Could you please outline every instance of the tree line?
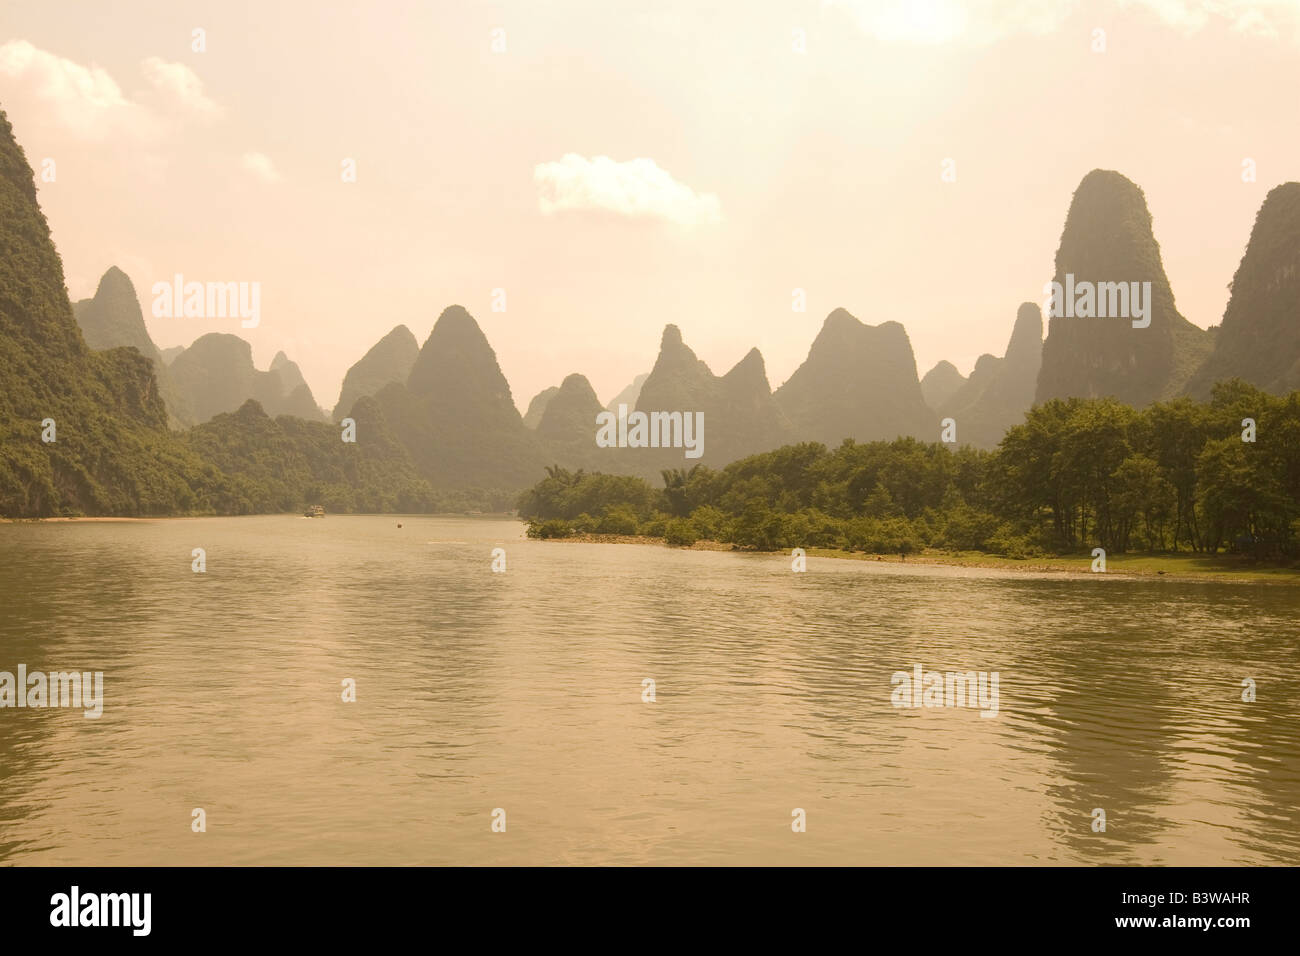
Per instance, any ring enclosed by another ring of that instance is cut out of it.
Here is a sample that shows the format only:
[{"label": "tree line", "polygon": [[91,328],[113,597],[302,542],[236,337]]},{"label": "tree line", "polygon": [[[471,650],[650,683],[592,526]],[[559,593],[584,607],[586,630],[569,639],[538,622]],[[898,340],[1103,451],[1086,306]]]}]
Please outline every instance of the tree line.
[{"label": "tree line", "polygon": [[547,477],[519,497],[518,507],[532,537],[561,537],[577,533],[642,534],[683,546],[705,538],[757,550],[822,547],[879,553],[905,553],[931,547],[1025,557],[1103,547],[1109,552],[1239,552],[1256,558],[1293,559],[1300,539],[1300,391],[1276,397],[1236,379],[1217,385],[1208,403],[1182,397],[1138,410],[1113,399],[1056,399],[1033,407],[992,452],[906,438],[863,443],[847,440],[833,450],[816,443],[799,443],[742,459],[716,471],[704,466],[663,471],[661,489],[640,478],[549,468]]}]

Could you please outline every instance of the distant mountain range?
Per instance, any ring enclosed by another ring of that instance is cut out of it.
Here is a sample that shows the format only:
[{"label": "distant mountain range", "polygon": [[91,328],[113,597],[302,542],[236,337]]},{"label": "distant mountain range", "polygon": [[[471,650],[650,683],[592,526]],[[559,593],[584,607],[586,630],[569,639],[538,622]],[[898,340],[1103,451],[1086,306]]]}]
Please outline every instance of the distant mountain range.
[{"label": "distant mountain range", "polygon": [[[434,507],[444,492],[502,496],[539,480],[548,464],[657,478],[659,471],[704,464],[717,469],[745,456],[797,442],[865,442],[907,436],[936,442],[943,418],[955,420],[958,443],[992,448],[1034,403],[1056,398],[1111,396],[1138,406],[1183,395],[1203,396],[1220,378],[1237,377],[1274,392],[1300,387],[1300,184],[1289,183],[1268,193],[1233,283],[1222,329],[1201,330],[1178,314],[1141,189],[1117,172],[1095,170],[1084,177],[1070,204],[1055,262],[1054,282],[1150,283],[1150,323],[1139,328],[1127,317],[1048,315],[1046,340],[1039,304],[1019,305],[1004,356],[982,355],[968,378],[943,361],[919,379],[908,332],[896,321],[867,325],[841,308],[828,314],[802,365],[774,391],[757,348],[719,376],[694,354],[676,324],[666,325],[653,367],[603,407],[586,377],[576,372],[534,397],[521,417],[491,345],[473,317],[458,304],[443,309],[422,347],[404,325],[393,328],[347,371],[329,423],[296,364],[281,351],[265,371],[254,367],[249,343],[232,334],[206,333],[187,348],[159,351],[147,333],[137,292],[121,269],[109,269],[93,297],[71,306],[25,158],[0,112],[0,389],[0,514],[27,514],[79,509],[105,513],[141,513],[196,509],[245,511],[299,504],[303,486],[346,507]],[[623,405],[633,412],[704,413],[703,455],[687,458],[682,448],[597,447],[597,416]],[[355,447],[341,441],[338,423],[348,417],[358,423]],[[39,441],[39,423],[58,420],[58,443]]]},{"label": "distant mountain range", "polygon": [[[0,516],[39,517],[64,514],[139,515],[284,511],[302,507],[305,498],[328,502],[331,510],[434,510],[459,505],[463,498],[441,496],[416,472],[405,449],[391,441],[377,411],[358,409],[358,427],[369,437],[365,443],[344,444],[337,428],[321,419],[295,365],[279,355],[268,373],[253,370],[248,344],[233,336],[205,336],[166,363],[146,334],[134,289],[123,272],[110,269],[93,298],[73,307],[67,294],[62,265],[38,202],[33,174],[5,113],[0,115]],[[243,403],[183,432],[168,427],[234,401]],[[253,394],[303,413],[269,418]],[[173,389],[171,414],[164,398]]]},{"label": "distant mountain range", "polygon": [[200,337],[189,348],[169,349],[166,360],[147,332],[139,299],[131,281],[118,267],[112,267],[102,276],[95,297],[77,302],[72,310],[88,346],[97,350],[131,346],[153,363],[159,389],[173,426],[183,427],[201,423],[219,414],[235,410],[250,398],[257,400],[270,415],[289,414],[312,420],[325,419],[297,365],[282,352],[277,354],[266,372],[255,369],[248,342],[232,334],[211,333]]},{"label": "distant mountain range", "polygon": [[276,355],[269,370],[261,371],[254,367],[249,343],[233,334],[210,333],[202,336],[171,361],[168,370],[197,422],[204,422],[219,414],[235,410],[250,399],[256,400],[269,415],[289,414],[313,421],[326,420],[297,366],[281,352]]}]

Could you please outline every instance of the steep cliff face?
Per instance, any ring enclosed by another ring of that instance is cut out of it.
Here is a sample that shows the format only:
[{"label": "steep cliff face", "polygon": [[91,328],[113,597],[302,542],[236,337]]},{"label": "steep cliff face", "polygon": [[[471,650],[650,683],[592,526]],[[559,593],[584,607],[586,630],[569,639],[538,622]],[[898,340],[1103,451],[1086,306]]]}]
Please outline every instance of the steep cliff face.
[{"label": "steep cliff face", "polygon": [[788,418],[799,441],[815,440],[836,448],[846,437],[860,441],[889,440],[904,435],[934,441],[938,435],[938,418],[924,400],[909,339],[902,325],[890,321],[869,327],[841,308],[828,315],[803,364],[775,393],[776,402]]},{"label": "steep cliff face", "polygon": [[132,282],[126,274],[114,266],[102,276],[93,298],[80,300],[74,304],[74,314],[90,349],[100,350],[124,346],[134,347],[143,355],[151,359],[162,359],[146,328],[140,303]]},{"label": "steep cliff face", "polygon": [[193,495],[181,471],[199,464],[179,450],[167,429],[167,413],[155,379],[153,360],[133,347],[91,351],[77,323],[66,292],[63,268],[37,200],[33,174],[5,113],[0,112],[0,515],[41,517],[66,511],[126,515],[166,512]]},{"label": "steep cliff face", "polygon": [[1187,392],[1196,398],[1208,398],[1215,382],[1238,377],[1267,391],[1281,393],[1300,388],[1300,182],[1282,184],[1270,191],[1258,213],[1245,253],[1232,281],[1230,298],[1218,334],[1215,349],[1188,385]]},{"label": "steep cliff face", "polygon": [[[1050,316],[1035,399],[1110,396],[1139,407],[1180,392],[1213,343],[1211,337],[1179,314],[1165,273],[1142,189],[1116,171],[1093,170],[1082,180],[1073,197],[1057,253],[1054,279],[1063,292]],[[1141,299],[1123,306],[1122,296],[1137,289]],[[1150,324],[1134,328],[1133,319]],[[1145,316],[1137,316],[1139,301]]]},{"label": "steep cliff face", "polygon": [[419,354],[419,346],[414,336],[405,325],[399,325],[381,339],[357,362],[346,373],[333,413],[336,421],[348,415],[354,403],[362,396],[373,395],[392,382],[405,382]]},{"label": "steep cliff face", "polygon": [[531,399],[523,418],[525,426],[535,431],[538,427],[547,408],[552,399],[557,395],[560,390],[558,386],[551,386],[544,389]]}]

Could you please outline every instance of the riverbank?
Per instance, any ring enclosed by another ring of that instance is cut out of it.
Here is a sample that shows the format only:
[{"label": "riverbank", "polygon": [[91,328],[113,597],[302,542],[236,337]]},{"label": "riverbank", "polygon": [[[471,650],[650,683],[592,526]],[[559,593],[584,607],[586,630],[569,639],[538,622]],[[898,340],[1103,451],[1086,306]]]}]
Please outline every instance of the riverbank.
[{"label": "riverbank", "polygon": [[[301,512],[284,512],[275,514],[228,515],[222,514],[186,514],[124,517],[118,516],[61,516],[22,518],[0,517],[0,524],[93,523],[128,523],[223,518],[282,517],[305,517]],[[318,517],[391,517],[397,519],[442,518],[481,518],[511,520],[519,520],[513,512],[450,512],[406,514],[336,513],[332,514],[328,512]]]},{"label": "riverbank", "polygon": [[[1248,559],[1222,554],[1173,553],[1169,554],[1116,554],[1107,557],[1107,573],[1116,576],[1247,583],[1264,583],[1300,586],[1300,568],[1253,563]],[[1091,554],[1051,555],[1020,559],[972,551],[950,551],[931,549],[905,556],[850,552],[827,548],[808,548],[807,557],[908,564],[934,565],[1045,573],[1093,575]],[[664,538],[606,534],[576,534],[568,537],[545,540],[565,542],[655,545],[666,546]],[[741,550],[729,544],[715,541],[698,541],[684,550],[725,551]],[[783,555],[788,552],[764,552]]]},{"label": "riverbank", "polygon": [[104,517],[100,516],[88,517],[70,517],[61,516],[57,517],[23,518],[0,518],[0,524],[70,523],[74,522],[81,523],[122,523],[152,520],[163,520],[156,518],[126,517]]}]

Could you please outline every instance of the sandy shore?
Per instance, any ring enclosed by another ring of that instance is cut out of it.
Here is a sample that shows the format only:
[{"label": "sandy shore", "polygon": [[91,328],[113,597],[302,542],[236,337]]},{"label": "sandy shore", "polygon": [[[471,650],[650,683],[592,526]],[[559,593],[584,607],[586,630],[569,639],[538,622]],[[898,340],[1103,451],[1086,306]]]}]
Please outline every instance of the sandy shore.
[{"label": "sandy shore", "polygon": [[72,522],[85,523],[105,523],[134,522],[156,520],[166,520],[161,518],[120,517],[47,517],[43,518],[0,518],[0,523],[16,524],[21,523],[68,523]]},{"label": "sandy shore", "polygon": [[[1114,578],[1140,578],[1239,583],[1264,583],[1300,586],[1300,569],[1265,565],[1253,565],[1245,561],[1228,557],[1180,553],[1159,555],[1113,555],[1108,560],[1107,576]],[[953,552],[931,549],[904,557],[898,554],[884,555],[823,548],[808,548],[808,557],[904,564],[975,568],[1043,574],[1048,573],[1093,576],[1091,555],[1063,555],[1016,559],[975,552]],[[663,538],[626,535],[584,533],[546,541],[667,546]],[[731,544],[705,540],[680,550],[719,551],[741,551]],[[789,555],[784,551],[758,553]]]},{"label": "sandy shore", "polygon": [[[1115,578],[1140,578],[1239,583],[1263,583],[1300,586],[1300,568],[1255,564],[1234,557],[1180,553],[1156,555],[1113,555],[1109,557],[1107,576]],[[1091,570],[1091,557],[1085,554],[1046,556],[1023,559],[1015,559],[977,552],[955,552],[930,549],[903,557],[897,554],[882,555],[825,548],[807,548],[807,556],[816,558],[988,569],[1041,574],[1045,573],[1094,576]],[[21,519],[0,519],[0,523],[106,523],[181,520],[222,516],[196,515],[157,517],[60,517]],[[664,538],[610,534],[581,533],[562,538],[540,539],[553,542],[648,545],[667,547]],[[682,550],[711,551],[741,551],[731,544],[702,539]],[[441,515],[384,515],[395,518],[444,517],[468,517],[462,514]],[[514,516],[485,514],[472,517],[510,518]],[[789,554],[783,550],[766,554]]]},{"label": "sandy shore", "polygon": [[[199,514],[126,517],[92,516],[25,518],[0,518],[0,524],[39,523],[92,523],[170,521],[219,518],[296,517],[306,517],[298,512],[284,512],[269,514],[233,515]],[[486,518],[518,520],[516,516],[506,513],[477,513],[449,512],[428,514],[325,514],[321,518],[378,517],[400,519],[441,518]]]}]

